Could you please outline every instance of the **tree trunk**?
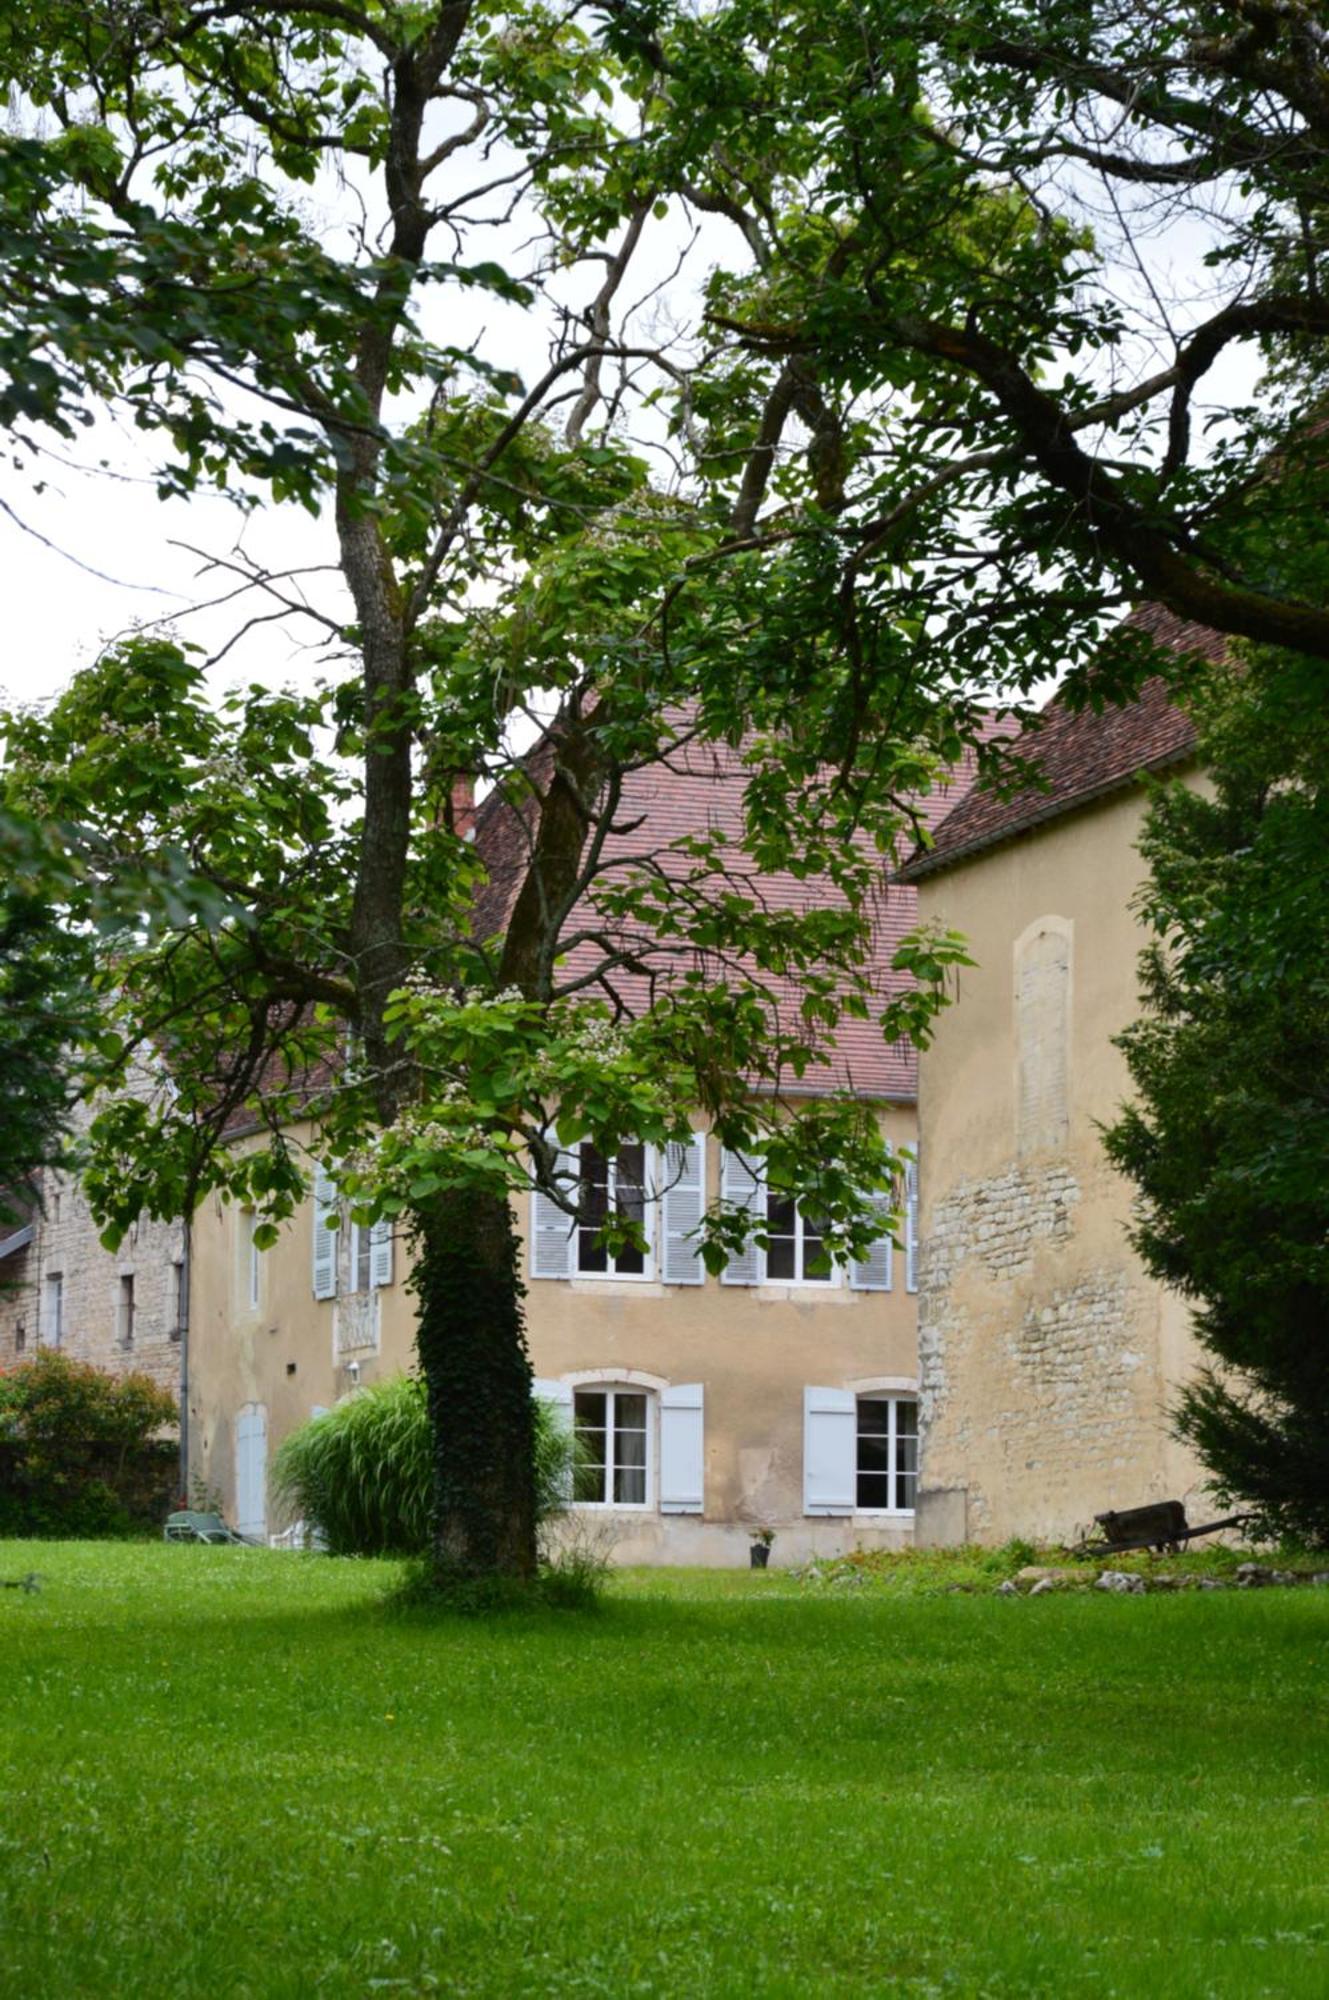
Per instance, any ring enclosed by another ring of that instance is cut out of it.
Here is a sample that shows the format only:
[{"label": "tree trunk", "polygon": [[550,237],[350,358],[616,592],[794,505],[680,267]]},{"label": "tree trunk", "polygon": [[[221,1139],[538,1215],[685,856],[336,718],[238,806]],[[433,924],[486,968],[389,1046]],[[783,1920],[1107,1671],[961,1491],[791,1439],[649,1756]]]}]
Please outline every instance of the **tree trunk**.
[{"label": "tree trunk", "polygon": [[523,1285],[510,1206],[504,1198],[452,1192],[435,1197],[415,1212],[416,1262],[412,1283],[418,1297],[417,1346],[426,1386],[435,1453],[434,1572],[440,1585],[461,1579],[530,1578],[536,1571],[536,1540],[531,1367],[525,1339]]}]

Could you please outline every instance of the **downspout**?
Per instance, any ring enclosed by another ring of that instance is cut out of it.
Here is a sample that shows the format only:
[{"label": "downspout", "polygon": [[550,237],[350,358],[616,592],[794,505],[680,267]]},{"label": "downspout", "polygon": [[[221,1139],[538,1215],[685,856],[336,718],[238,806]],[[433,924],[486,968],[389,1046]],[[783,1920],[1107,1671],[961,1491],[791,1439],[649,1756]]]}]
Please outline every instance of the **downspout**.
[{"label": "downspout", "polygon": [[180,1491],[184,1504],[188,1507],[190,1490],[189,1369],[189,1343],[191,1295],[191,1221],[187,1214],[182,1220],[182,1251],[179,1284],[179,1306],[180,1371],[179,1388]]}]

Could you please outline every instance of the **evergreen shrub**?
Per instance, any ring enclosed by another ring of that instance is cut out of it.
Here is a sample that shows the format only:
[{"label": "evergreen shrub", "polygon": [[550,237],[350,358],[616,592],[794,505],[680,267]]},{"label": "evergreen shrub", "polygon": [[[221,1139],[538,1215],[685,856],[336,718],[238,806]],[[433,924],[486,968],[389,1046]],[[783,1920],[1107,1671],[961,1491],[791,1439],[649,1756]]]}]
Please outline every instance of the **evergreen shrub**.
[{"label": "evergreen shrub", "polygon": [[140,1371],[116,1376],[49,1347],[0,1376],[0,1535],[79,1538],[141,1534],[159,1527],[174,1498],[178,1479],[177,1446],[159,1435],[179,1422],[175,1398]]}]

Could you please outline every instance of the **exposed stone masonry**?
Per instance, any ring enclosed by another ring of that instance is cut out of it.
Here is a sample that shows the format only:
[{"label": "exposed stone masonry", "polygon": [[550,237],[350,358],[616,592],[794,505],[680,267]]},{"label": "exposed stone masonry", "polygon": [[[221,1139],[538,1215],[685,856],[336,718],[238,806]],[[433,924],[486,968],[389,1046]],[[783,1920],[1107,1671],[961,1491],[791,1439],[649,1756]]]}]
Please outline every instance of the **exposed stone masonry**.
[{"label": "exposed stone masonry", "polygon": [[115,1253],[105,1250],[79,1184],[72,1176],[45,1171],[40,1178],[43,1208],[33,1215],[33,1242],[0,1262],[0,1368],[9,1368],[33,1355],[42,1344],[54,1344],[54,1279],[59,1279],[61,1349],[114,1374],[140,1371],[174,1394],[180,1389],[181,1319],[188,1306],[182,1295],[182,1270],[185,1253],[183,1224],[144,1220],[132,1228]]}]

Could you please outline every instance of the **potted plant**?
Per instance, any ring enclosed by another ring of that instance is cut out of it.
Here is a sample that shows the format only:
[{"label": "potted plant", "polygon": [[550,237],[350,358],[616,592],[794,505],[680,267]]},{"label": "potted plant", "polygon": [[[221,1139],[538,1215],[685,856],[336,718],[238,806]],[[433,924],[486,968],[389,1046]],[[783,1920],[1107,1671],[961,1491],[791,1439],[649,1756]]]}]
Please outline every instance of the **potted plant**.
[{"label": "potted plant", "polygon": [[750,1566],[755,1569],[765,1569],[768,1565],[771,1546],[775,1538],[775,1531],[767,1526],[758,1526],[751,1529]]}]

